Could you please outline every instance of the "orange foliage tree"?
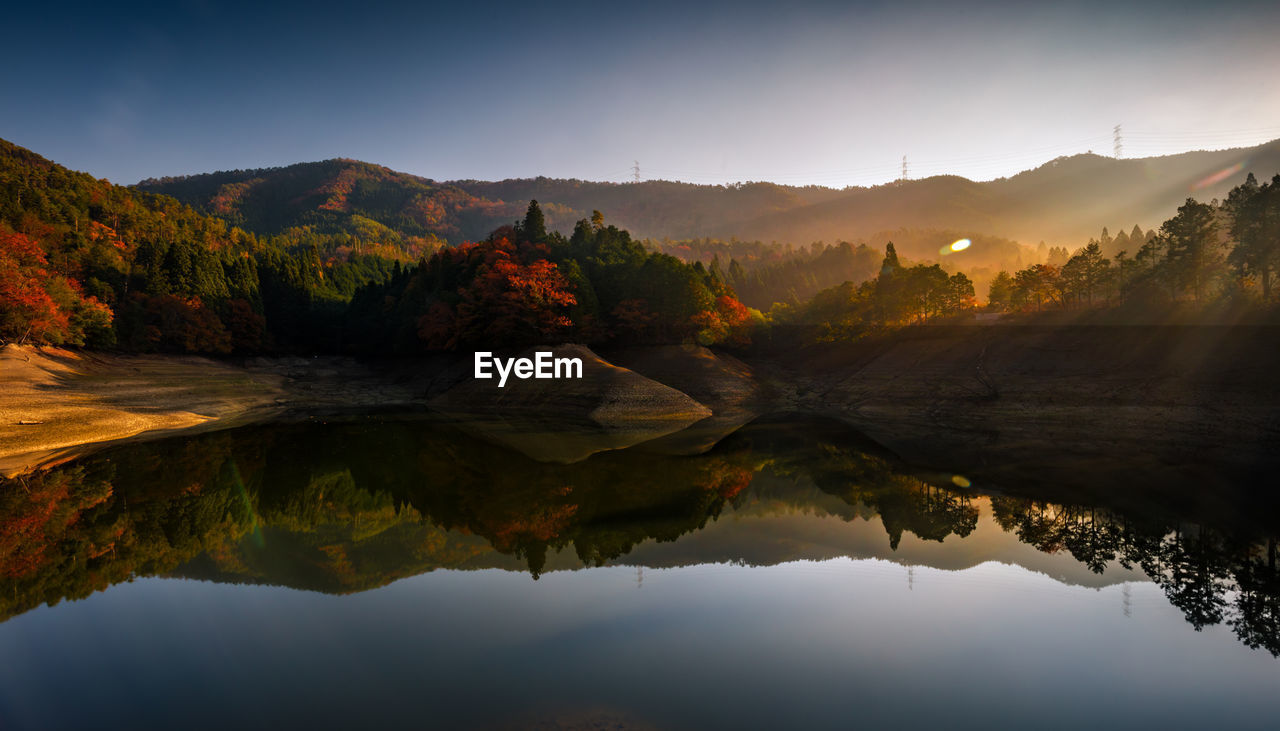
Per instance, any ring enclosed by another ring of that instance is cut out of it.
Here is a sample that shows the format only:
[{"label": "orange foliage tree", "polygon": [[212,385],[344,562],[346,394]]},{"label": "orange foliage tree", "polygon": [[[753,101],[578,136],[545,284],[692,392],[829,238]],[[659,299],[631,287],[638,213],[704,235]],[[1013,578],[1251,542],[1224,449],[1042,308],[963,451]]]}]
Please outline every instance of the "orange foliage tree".
[{"label": "orange foliage tree", "polygon": [[543,342],[564,336],[573,325],[567,312],[577,301],[571,287],[554,262],[539,257],[535,247],[516,248],[507,237],[443,250],[427,264],[427,279],[456,282],[456,297],[445,291],[418,320],[418,334],[430,347],[447,348],[485,343],[513,345]]},{"label": "orange foliage tree", "polygon": [[44,252],[36,239],[23,234],[0,230],[0,338],[23,342],[84,345],[86,334],[108,330],[112,316],[110,309],[94,297],[82,294],[79,283],[50,271]]}]

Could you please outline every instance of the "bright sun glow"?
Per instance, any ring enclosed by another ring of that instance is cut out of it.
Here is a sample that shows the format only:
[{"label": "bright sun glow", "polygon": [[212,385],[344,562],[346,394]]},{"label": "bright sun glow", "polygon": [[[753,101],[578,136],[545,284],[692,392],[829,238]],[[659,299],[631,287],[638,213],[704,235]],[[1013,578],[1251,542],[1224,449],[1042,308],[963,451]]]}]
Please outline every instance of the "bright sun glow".
[{"label": "bright sun glow", "polygon": [[940,251],[941,256],[962,251],[970,247],[972,242],[967,238],[963,238],[943,247]]}]

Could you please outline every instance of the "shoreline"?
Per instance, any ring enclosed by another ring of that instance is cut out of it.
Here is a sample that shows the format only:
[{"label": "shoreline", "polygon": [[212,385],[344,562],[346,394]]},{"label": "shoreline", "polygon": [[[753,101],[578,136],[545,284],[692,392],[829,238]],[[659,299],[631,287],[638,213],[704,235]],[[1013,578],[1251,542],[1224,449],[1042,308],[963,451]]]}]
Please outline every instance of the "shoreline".
[{"label": "shoreline", "polygon": [[46,347],[4,346],[0,351],[0,477],[8,478],[60,464],[106,447],[271,422],[331,417],[350,412],[425,410],[424,393],[435,386],[396,372],[380,372],[350,357],[301,357],[251,358],[239,364],[197,356],[157,355],[124,355]]},{"label": "shoreline", "polygon": [[[837,419],[907,462],[922,468],[957,470],[990,482],[1089,481],[1088,471],[1073,475],[1075,464],[1118,464],[1130,477],[1184,479],[1193,475],[1209,484],[1275,469],[1280,447],[1280,390],[1272,376],[1280,367],[1271,327],[982,327],[941,325],[913,328],[876,339],[747,356],[747,361],[695,346],[662,346],[600,351],[604,362],[644,377],[653,387],[674,389],[709,407],[714,415],[672,438],[655,441],[653,448],[703,452],[733,430],[759,416],[803,413]],[[66,461],[106,446],[264,423],[394,412],[432,412],[429,402],[470,379],[470,360],[457,354],[368,361],[339,356],[249,358],[236,362],[172,355],[117,355],[8,345],[0,353],[0,476],[8,477]],[[593,395],[567,389],[523,394],[541,409],[570,418]],[[508,387],[504,402],[521,396]]]},{"label": "shoreline", "polygon": [[185,356],[131,356],[9,345],[0,350],[0,473],[8,477],[75,458],[97,446],[238,426],[269,418],[286,398],[282,379],[269,373],[257,373],[205,358]]}]

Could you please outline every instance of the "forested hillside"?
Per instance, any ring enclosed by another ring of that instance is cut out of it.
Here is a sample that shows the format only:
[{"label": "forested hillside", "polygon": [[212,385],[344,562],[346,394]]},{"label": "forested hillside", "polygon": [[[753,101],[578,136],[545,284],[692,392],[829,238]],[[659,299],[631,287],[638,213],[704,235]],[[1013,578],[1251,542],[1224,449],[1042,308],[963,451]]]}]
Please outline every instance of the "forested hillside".
[{"label": "forested hillside", "polygon": [[[365,244],[376,242],[398,247],[414,259],[447,243],[456,244],[482,238],[494,228],[519,217],[528,198],[519,204],[485,199],[453,186],[353,160],[339,159],[297,164],[281,168],[230,171],[184,177],[143,180],[137,188],[170,195],[237,226],[260,233],[279,234],[306,227],[325,234],[346,234]],[[572,226],[574,219],[552,220],[562,226]]]},{"label": "forested hillside", "polygon": [[[522,221],[499,227],[477,243],[443,247],[439,241],[376,232],[368,237],[342,228],[355,218],[345,214],[252,233],[163,196],[114,185],[62,167],[5,141],[0,146],[0,340],[109,347],[139,352],[251,353],[256,352],[411,352],[479,345],[502,347],[557,340],[654,343],[743,341],[748,325],[761,317],[744,307],[720,276],[667,255],[648,251],[625,231],[605,224],[601,214],[578,221],[570,238],[548,228],[540,205],[529,202]],[[369,206],[400,189],[395,186],[375,190],[353,183],[350,198]],[[268,206],[243,219],[261,222],[274,215]],[[417,264],[403,266],[408,255],[417,255]],[[329,190],[329,202],[344,198]]]},{"label": "forested hillside", "polygon": [[981,183],[954,176],[941,176],[905,183],[847,190],[837,199],[775,213],[763,213],[721,228],[720,236],[803,242],[853,237],[902,226],[957,229],[1007,238],[1033,245],[1040,241],[1075,248],[1103,227],[1154,226],[1173,215],[1189,194],[1206,201],[1223,198],[1250,173],[1265,181],[1280,170],[1280,140],[1251,148],[1189,153],[1154,158],[1118,159],[1089,154],[1061,158],[1008,178]]},{"label": "forested hillside", "polygon": [[21,342],[85,345],[140,351],[228,353],[311,346],[325,340],[324,319],[335,315],[359,285],[391,275],[395,250],[378,249],[364,254],[354,237],[302,229],[275,236],[259,236],[200,213],[170,198],[115,185],[60,166],[0,139],[0,338]]},{"label": "forested hillside", "polygon": [[[1112,238],[1107,231],[1072,252],[1058,246],[1050,249],[1046,260],[1013,271],[1000,270],[986,287],[985,310],[990,314],[1076,311],[1078,320],[1111,324],[1203,322],[1222,324],[1275,319],[1275,278],[1280,269],[1280,173],[1262,184],[1251,174],[1222,200],[1205,203],[1189,197],[1158,230],[1123,232]],[[978,289],[962,271],[951,274],[938,264],[910,264],[899,259],[893,243],[888,243],[878,275],[861,283],[851,281],[822,291],[801,306],[777,308],[769,314],[776,331],[803,332],[802,341],[849,341],[866,335],[955,315],[970,315],[978,306]]]},{"label": "forested hillside", "polygon": [[[8,341],[114,347],[133,352],[335,352],[400,353],[478,347],[517,347],[539,342],[748,344],[764,325],[802,325],[809,339],[841,339],[972,310],[1031,311],[1119,306],[1157,311],[1186,306],[1237,307],[1271,303],[1280,249],[1280,179],[1260,183],[1252,174],[1212,203],[1188,197],[1159,228],[1107,231],[1069,246],[1028,245],[963,230],[899,228],[854,240],[801,246],[730,239],[639,240],[595,210],[561,233],[538,200],[526,204],[517,222],[509,204],[468,197],[460,189],[350,161],[192,178],[151,187],[216,190],[219,215],[206,215],[169,197],[114,185],[64,168],[24,149],[0,141],[0,337]],[[486,216],[503,223],[465,243],[449,245],[434,232],[446,223],[482,226]],[[786,198],[784,189],[744,186],[733,194]],[[1156,180],[1131,194],[1153,200],[1169,183]],[[1051,184],[1054,175],[1041,170],[1024,175]],[[1016,215],[1036,208],[1029,199]]]},{"label": "forested hillside", "polygon": [[[646,240],[646,246],[690,262],[706,262],[713,271],[721,272],[745,304],[765,310],[777,303],[796,304],[807,300],[820,291],[847,282],[860,283],[880,273],[880,260],[886,245],[892,242],[901,257],[911,262],[937,263],[949,273],[964,272],[983,292],[998,271],[1019,269],[1025,264],[1043,260],[1053,252],[1046,246],[1042,251],[1007,239],[953,230],[899,228],[893,231],[881,231],[852,242],[814,242],[808,246],[706,238],[686,240]],[[970,243],[964,250],[953,251],[950,244],[963,239]]]}]

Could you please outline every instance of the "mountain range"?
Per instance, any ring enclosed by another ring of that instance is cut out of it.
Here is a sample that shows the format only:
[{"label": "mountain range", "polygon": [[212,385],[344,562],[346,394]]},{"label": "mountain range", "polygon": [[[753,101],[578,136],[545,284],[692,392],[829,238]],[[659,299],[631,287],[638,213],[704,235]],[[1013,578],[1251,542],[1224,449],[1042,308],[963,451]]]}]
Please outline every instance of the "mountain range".
[{"label": "mountain range", "polygon": [[938,176],[871,187],[832,188],[755,183],[704,185],[657,180],[634,183],[614,183],[540,177],[492,182],[472,180],[437,181],[354,160],[338,159],[277,168],[229,171],[141,181],[137,188],[169,196],[249,230],[269,234],[307,225],[320,232],[353,234],[366,239],[421,237],[454,244],[479,238],[519,217],[530,199],[539,200],[550,227],[566,232],[597,209],[612,223],[646,239],[732,238],[806,245],[814,241],[855,241],[897,228],[944,229],[999,236],[1034,246],[1039,241],[1075,249],[1103,229],[1155,228],[1191,196],[1203,201],[1221,198],[1251,172],[1263,181],[1280,172],[1280,139],[1253,147],[1124,160],[1089,153],[1060,158],[1007,178],[978,182],[957,176]]}]

